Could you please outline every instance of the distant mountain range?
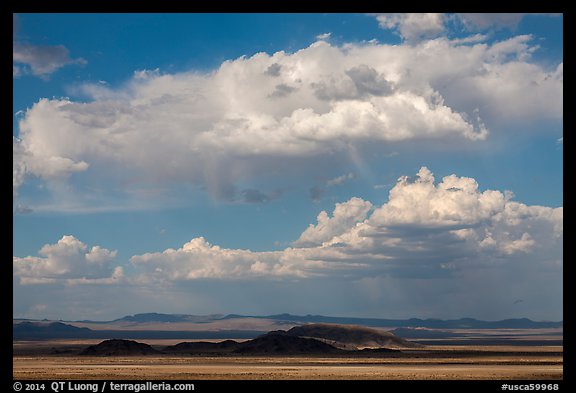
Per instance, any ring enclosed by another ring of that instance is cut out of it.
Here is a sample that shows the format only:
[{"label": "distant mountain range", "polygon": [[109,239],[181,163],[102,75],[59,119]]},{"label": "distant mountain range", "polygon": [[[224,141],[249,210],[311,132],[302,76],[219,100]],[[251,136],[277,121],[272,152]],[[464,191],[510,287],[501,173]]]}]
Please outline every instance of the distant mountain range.
[{"label": "distant mountain range", "polygon": [[[231,314],[227,315],[207,315],[203,316],[179,314],[146,313],[127,316],[111,321],[58,321],[13,319],[13,340],[28,340],[62,338],[92,338],[145,339],[160,338],[183,339],[206,339],[210,338],[227,339],[247,339],[254,338],[269,331],[316,323],[327,324],[356,325],[395,331],[399,337],[425,337],[454,336],[453,332],[447,333],[438,331],[438,329],[529,329],[562,328],[564,322],[538,322],[525,318],[494,321],[486,321],[469,318],[450,320],[412,318],[403,320],[393,319],[337,317],[314,315],[301,316],[288,314],[280,314],[265,316],[252,316]],[[431,329],[434,331],[425,331],[421,329]]]},{"label": "distant mountain range", "polygon": [[[563,327],[563,321],[556,322],[546,321],[540,322],[531,320],[526,318],[512,319],[508,319],[497,321],[485,321],[472,318],[464,318],[453,320],[429,319],[420,319],[416,318],[406,319],[355,318],[349,317],[331,317],[319,315],[313,315],[299,316],[288,314],[277,314],[268,316],[249,316],[252,318],[260,318],[287,321],[305,323],[324,323],[351,324],[375,327],[421,327],[439,329],[484,329],[513,328],[523,329],[536,328],[556,328]],[[221,319],[245,318],[248,316],[228,314]]]},{"label": "distant mountain range", "polygon": [[[285,322],[308,323],[321,323],[350,324],[377,327],[421,327],[438,329],[442,328],[449,329],[468,329],[527,328],[557,328],[563,326],[563,321],[533,321],[527,318],[508,319],[496,321],[487,321],[470,318],[464,318],[453,320],[431,319],[421,319],[417,318],[405,319],[360,318],[348,317],[334,317],[318,315],[310,315],[300,316],[285,313],[265,316],[259,316],[232,314],[225,315],[217,314],[204,316],[180,314],[143,313],[123,317],[112,321],[99,323],[119,322],[123,321],[139,323],[158,322],[166,322],[173,323],[184,322],[205,323],[217,320],[248,318],[266,319]],[[80,321],[95,323],[95,321]]]},{"label": "distant mountain range", "polygon": [[17,324],[13,324],[13,340],[40,339],[71,338],[90,338],[93,331],[87,328],[82,328],[59,322],[41,323],[25,321]]},{"label": "distant mountain range", "polygon": [[181,322],[204,323],[210,322],[215,320],[226,319],[227,316],[220,314],[206,315],[204,316],[200,315],[172,314],[148,313],[143,313],[123,317],[111,322],[131,322],[140,323],[157,322],[176,323]]}]

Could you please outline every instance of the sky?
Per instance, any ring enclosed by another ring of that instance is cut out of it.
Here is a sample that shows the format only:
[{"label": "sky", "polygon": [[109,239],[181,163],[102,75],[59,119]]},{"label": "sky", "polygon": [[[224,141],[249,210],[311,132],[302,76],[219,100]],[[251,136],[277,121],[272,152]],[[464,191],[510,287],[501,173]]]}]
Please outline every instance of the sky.
[{"label": "sky", "polygon": [[139,312],[266,315],[282,313],[385,318],[451,318],[563,320],[563,16],[559,14],[14,14],[13,23],[13,317],[108,320]]}]

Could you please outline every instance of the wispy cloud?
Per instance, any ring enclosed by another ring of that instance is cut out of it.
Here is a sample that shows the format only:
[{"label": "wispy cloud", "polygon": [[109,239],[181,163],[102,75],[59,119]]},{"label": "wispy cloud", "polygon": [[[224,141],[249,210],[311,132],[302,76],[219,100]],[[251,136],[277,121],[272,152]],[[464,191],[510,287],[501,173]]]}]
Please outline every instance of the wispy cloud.
[{"label": "wispy cloud", "polygon": [[[386,29],[395,30],[406,41],[412,43],[427,39],[431,39],[443,36],[447,33],[447,29],[446,24],[451,21],[459,22],[465,30],[473,32],[480,31],[507,29],[512,29],[516,28],[523,18],[531,14],[525,13],[457,13],[453,14],[431,13],[386,13],[382,14],[372,14],[378,21],[381,28]],[[461,43],[470,42],[474,42],[484,38],[480,35],[462,39]],[[547,15],[553,17],[561,15],[559,14],[550,13],[548,14],[534,14],[537,15]]]},{"label": "wispy cloud", "polygon": [[67,65],[81,65],[86,64],[85,60],[81,58],[74,59],[70,58],[68,49],[61,45],[55,46],[39,46],[17,43],[13,43],[13,60],[16,65],[13,66],[13,77],[17,78],[23,75],[29,74],[46,79],[53,73],[59,69]]},{"label": "wispy cloud", "polygon": [[[523,18],[532,14],[526,13],[458,13],[460,14],[455,14],[462,22],[468,30],[473,31],[493,29],[504,29],[502,28],[512,29],[516,28]],[[533,14],[536,15],[547,15],[553,17],[563,15],[556,13],[549,13],[547,14]]]},{"label": "wispy cloud", "polygon": [[334,178],[327,181],[326,184],[328,186],[335,186],[344,184],[345,182],[353,179],[356,177],[354,173],[349,173]]},{"label": "wispy cloud", "polygon": [[13,45],[13,77],[18,78],[24,75],[30,74],[41,78],[46,79],[53,73],[59,69],[67,65],[83,65],[87,63],[85,59],[81,58],[71,58],[69,51],[64,45],[48,46],[41,46],[22,42],[17,37],[17,16],[14,14],[15,27]]},{"label": "wispy cloud", "polygon": [[246,203],[267,203],[281,196],[282,192],[278,190],[272,192],[266,193],[256,189],[245,189],[241,191],[242,201]]},{"label": "wispy cloud", "polygon": [[444,31],[444,14],[438,13],[389,13],[387,14],[378,14],[376,17],[381,27],[387,29],[396,29],[401,36],[408,41],[413,42],[426,38],[431,38],[441,35]]}]

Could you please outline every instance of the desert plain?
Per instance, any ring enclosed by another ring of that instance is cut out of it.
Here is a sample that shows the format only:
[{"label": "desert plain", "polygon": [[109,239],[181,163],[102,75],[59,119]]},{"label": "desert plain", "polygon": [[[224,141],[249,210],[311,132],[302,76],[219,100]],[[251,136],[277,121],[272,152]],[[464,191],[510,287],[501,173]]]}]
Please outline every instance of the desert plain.
[{"label": "desert plain", "polygon": [[[13,377],[17,379],[56,379],[67,380],[80,379],[155,380],[237,380],[241,379],[256,380],[299,379],[306,380],[322,379],[337,380],[503,380],[558,380],[563,378],[563,346],[551,345],[431,345],[417,349],[404,349],[401,353],[371,357],[313,356],[189,356],[179,355],[96,357],[71,355],[67,353],[95,343],[100,340],[49,340],[40,342],[14,342]],[[174,340],[140,340],[158,348],[174,343]]]}]

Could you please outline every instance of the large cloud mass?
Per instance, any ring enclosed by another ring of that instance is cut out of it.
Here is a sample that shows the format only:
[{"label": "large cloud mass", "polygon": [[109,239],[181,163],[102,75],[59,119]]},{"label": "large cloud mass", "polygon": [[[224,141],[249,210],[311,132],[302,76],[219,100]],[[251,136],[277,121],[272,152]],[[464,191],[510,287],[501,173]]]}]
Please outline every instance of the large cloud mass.
[{"label": "large cloud mass", "polygon": [[439,38],[414,45],[348,44],[338,48],[321,40],[295,53],[278,52],[272,55],[262,53],[225,62],[209,75],[190,72],[163,74],[158,71],[139,71],[123,86],[114,89],[99,85],[82,85],[79,90],[87,97],[86,103],[66,99],[42,99],[26,111],[19,124],[19,139],[14,139],[14,194],[27,176],[37,176],[48,182],[65,181],[72,175],[96,186],[103,178],[125,190],[159,186],[167,182],[200,186],[219,198],[234,188],[237,182],[253,180],[255,171],[260,176],[287,170],[286,162],[298,162],[346,152],[366,144],[388,144],[412,140],[445,140],[451,143],[480,141],[487,137],[489,124],[500,121],[515,122],[536,119],[562,119],[563,64],[549,70],[529,61],[535,48],[532,36],[520,36],[488,45],[479,36],[469,42]]}]

